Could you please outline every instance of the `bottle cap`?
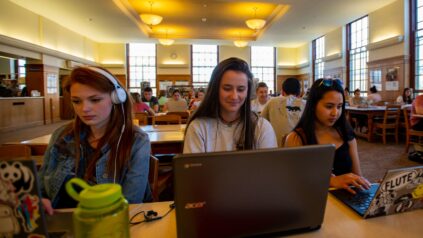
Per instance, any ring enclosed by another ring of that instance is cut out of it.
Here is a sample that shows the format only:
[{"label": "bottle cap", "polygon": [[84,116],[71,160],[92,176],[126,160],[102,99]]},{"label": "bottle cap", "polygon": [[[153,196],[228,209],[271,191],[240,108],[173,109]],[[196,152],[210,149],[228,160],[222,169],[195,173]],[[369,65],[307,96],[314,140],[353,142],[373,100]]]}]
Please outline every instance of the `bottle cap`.
[{"label": "bottle cap", "polygon": [[[99,208],[103,207],[108,206],[114,203],[122,197],[122,187],[118,184],[102,184],[91,186],[83,180],[79,178],[73,178],[66,183],[66,189],[69,195],[76,200],[79,201],[80,205],[87,208]],[[76,185],[84,189],[79,193],[77,193],[73,185]]]}]

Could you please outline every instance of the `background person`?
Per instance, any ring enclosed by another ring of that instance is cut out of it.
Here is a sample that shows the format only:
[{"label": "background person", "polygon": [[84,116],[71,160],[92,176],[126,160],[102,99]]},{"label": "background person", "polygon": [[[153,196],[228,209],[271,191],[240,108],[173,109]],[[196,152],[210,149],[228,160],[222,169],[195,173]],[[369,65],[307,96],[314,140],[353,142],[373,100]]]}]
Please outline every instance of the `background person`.
[{"label": "background person", "polygon": [[196,92],[196,96],[195,98],[192,102],[190,108],[191,111],[195,111],[199,106],[204,99],[205,93],[204,89],[201,89],[201,88]]},{"label": "background person", "polygon": [[369,90],[369,94],[367,98],[367,100],[369,103],[370,104],[375,104],[381,101],[382,101],[382,97],[381,96],[378,92],[376,86],[372,86]]},{"label": "background person", "polygon": [[159,103],[156,97],[153,96],[152,88],[150,87],[145,87],[143,93],[142,101],[148,103],[149,107],[156,113],[159,112]]},{"label": "background person", "polygon": [[131,93],[131,95],[134,101],[133,106],[133,112],[136,113],[142,113],[147,112],[149,116],[150,115],[152,116],[156,114],[154,112],[146,103],[142,102],[141,97],[139,93]]},{"label": "background person", "polygon": [[65,189],[65,183],[73,177],[80,177],[90,184],[116,183],[122,185],[122,193],[129,203],[138,203],[151,200],[151,193],[148,181],[149,166],[150,144],[148,136],[136,126],[132,125],[132,104],[125,89],[123,89],[116,78],[107,70],[99,67],[80,67],[74,69],[64,87],[70,94],[73,107],[77,116],[72,122],[56,130],[53,134],[45,153],[43,164],[39,173],[40,185],[43,197],[42,201],[48,213],[52,214],[52,208],[60,208],[75,207],[77,203],[67,193]]},{"label": "background person", "polygon": [[256,95],[257,97],[251,101],[251,110],[254,112],[260,113],[263,109],[270,98],[268,94],[268,88],[265,82],[259,82],[257,85],[256,91]]},{"label": "background person", "polygon": [[253,76],[248,65],[245,61],[238,58],[229,58],[219,63],[213,71],[207,90],[205,97],[197,110],[195,111],[187,125],[185,136],[183,153],[194,153],[220,151],[229,151],[268,148],[277,147],[274,131],[269,122],[255,113],[251,112],[250,99]]},{"label": "background person", "polygon": [[413,102],[412,95],[412,89],[410,88],[405,88],[404,87],[403,94],[397,97],[396,102],[396,103],[403,104],[411,104]]},{"label": "background person", "polygon": [[357,144],[354,133],[346,119],[345,112],[345,102],[342,81],[329,79],[318,79],[312,85],[305,109],[299,122],[295,129],[288,135],[285,146],[297,146],[319,144],[334,144],[336,148],[332,172],[332,176],[330,179],[330,186],[332,187],[345,189],[354,194],[356,192],[349,186],[354,186],[359,188],[370,189],[370,183],[361,174],[360,164],[358,155]]},{"label": "background person", "polygon": [[282,96],[280,97],[271,98],[269,102],[266,105],[261,113],[261,116],[268,120],[271,124],[276,134],[277,142],[279,147],[283,147],[283,139],[297,124],[300,118],[305,106],[305,101],[300,97],[301,89],[301,85],[298,79],[294,78],[287,78],[282,84]]},{"label": "background person", "polygon": [[168,100],[167,101],[164,105],[163,110],[163,112],[174,112],[187,111],[188,109],[188,105],[185,99],[181,98],[180,90],[176,89],[172,92],[172,98]]}]

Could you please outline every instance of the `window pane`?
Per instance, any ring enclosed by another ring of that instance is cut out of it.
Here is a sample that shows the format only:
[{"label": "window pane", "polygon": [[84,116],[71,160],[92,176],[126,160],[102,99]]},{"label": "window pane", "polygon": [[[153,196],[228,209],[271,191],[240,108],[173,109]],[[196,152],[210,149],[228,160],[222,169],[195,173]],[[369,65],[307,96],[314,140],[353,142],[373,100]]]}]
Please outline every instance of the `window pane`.
[{"label": "window pane", "polygon": [[217,53],[218,55],[218,49],[217,45],[192,45],[192,59],[193,84],[194,88],[207,87],[209,81],[213,70],[216,66],[218,62]]},{"label": "window pane", "polygon": [[350,23],[350,35],[349,33],[351,39],[350,44],[350,52],[349,50],[350,60],[349,64],[350,66],[350,84],[349,86],[351,90],[359,89],[363,92],[367,92],[368,88],[367,66],[368,56],[368,52],[366,48],[368,41],[368,17],[366,16],[354,22]]},{"label": "window pane", "polygon": [[129,69],[129,77],[128,87],[130,92],[140,92],[141,88],[141,82],[149,82],[150,86],[153,90],[153,94],[156,95],[156,49],[155,44],[151,44],[131,43],[129,46],[129,63],[128,61]]},{"label": "window pane", "polygon": [[260,82],[265,82],[270,90],[274,90],[272,91],[275,92],[275,68],[274,47],[270,47],[252,46],[251,49],[251,69],[254,78],[258,78]]}]

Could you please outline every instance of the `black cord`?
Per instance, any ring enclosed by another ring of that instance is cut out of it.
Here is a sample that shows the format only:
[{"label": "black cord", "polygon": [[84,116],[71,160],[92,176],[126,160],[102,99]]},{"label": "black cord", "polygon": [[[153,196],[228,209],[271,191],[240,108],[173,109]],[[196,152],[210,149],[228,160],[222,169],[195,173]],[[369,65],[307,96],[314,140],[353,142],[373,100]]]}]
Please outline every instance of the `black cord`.
[{"label": "black cord", "polygon": [[[150,222],[161,219],[165,217],[175,208],[175,204],[173,203],[169,205],[169,209],[170,208],[164,215],[160,216],[156,216],[157,214],[158,213],[152,210],[148,211],[141,211],[137,213],[130,218],[130,225],[135,225],[140,224],[146,222]],[[136,217],[141,214],[143,214],[144,218],[144,220],[136,222],[133,221],[135,217]],[[153,215],[155,215],[155,217],[150,217]]]}]

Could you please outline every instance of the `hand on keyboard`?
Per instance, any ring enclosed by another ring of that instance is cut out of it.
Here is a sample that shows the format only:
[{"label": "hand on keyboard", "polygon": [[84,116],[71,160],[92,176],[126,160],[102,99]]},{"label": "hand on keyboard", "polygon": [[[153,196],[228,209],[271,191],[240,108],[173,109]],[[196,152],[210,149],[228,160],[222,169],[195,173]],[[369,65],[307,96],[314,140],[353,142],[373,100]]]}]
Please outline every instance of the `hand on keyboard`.
[{"label": "hand on keyboard", "polygon": [[345,174],[337,176],[332,176],[330,180],[330,186],[336,188],[342,188],[353,194],[357,194],[355,190],[350,187],[354,187],[362,189],[360,190],[365,190],[369,189],[371,185],[369,181],[363,177],[355,174],[353,173],[347,173],[349,174]]}]

